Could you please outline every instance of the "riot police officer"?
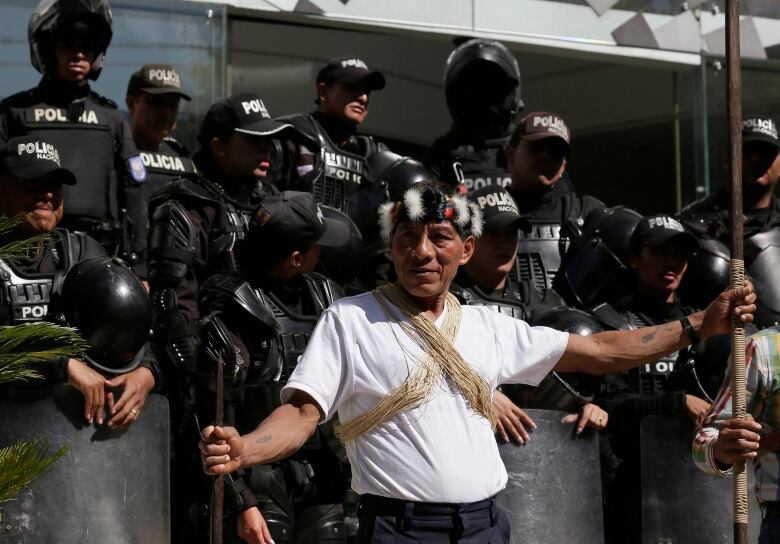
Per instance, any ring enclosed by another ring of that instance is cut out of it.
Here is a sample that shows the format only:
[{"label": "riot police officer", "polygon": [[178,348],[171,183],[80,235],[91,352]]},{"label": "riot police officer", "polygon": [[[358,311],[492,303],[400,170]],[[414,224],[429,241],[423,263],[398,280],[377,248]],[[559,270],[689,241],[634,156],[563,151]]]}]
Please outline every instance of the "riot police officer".
[{"label": "riot police officer", "polygon": [[[607,376],[600,398],[610,412],[609,434],[611,451],[619,461],[612,482],[608,487],[607,510],[607,532],[611,542],[642,542],[640,429],[643,417],[654,415],[687,414],[695,424],[700,423],[709,410],[707,396],[695,379],[694,363],[699,347],[694,346],[625,373]],[[642,218],[631,237],[628,264],[634,276],[634,292],[616,303],[599,305],[592,311],[612,328],[626,330],[680,320],[693,310],[681,305],[677,297],[678,288],[687,268],[687,257],[699,248],[696,238],[685,230],[679,221],[666,214]],[[722,372],[725,367],[726,352],[720,362]]]},{"label": "riot police officer", "polygon": [[365,121],[369,110],[369,99],[372,92],[385,88],[385,77],[381,72],[369,69],[365,61],[353,56],[344,56],[331,59],[319,70],[316,81],[317,110],[311,113],[285,117],[279,120],[293,125],[309,139],[305,145],[287,142],[282,151],[283,156],[281,177],[277,183],[280,188],[312,192],[318,202],[345,212],[347,198],[369,182],[365,159],[384,147],[370,137],[357,134],[358,126]]},{"label": "riot police officer", "polygon": [[198,136],[201,147],[194,158],[199,174],[176,179],[151,196],[150,204],[151,216],[149,258],[149,277],[156,314],[157,339],[164,343],[169,363],[185,371],[192,361],[196,333],[192,328],[200,317],[197,307],[198,286],[214,273],[239,270],[239,264],[235,251],[237,242],[243,239],[254,211],[272,187],[264,183],[273,143],[270,138],[294,131],[291,126],[272,120],[262,100],[255,94],[238,94],[212,104],[205,117]]},{"label": "riot police officer", "polygon": [[176,462],[172,465],[173,479],[174,540],[185,540],[190,527],[188,487],[199,465],[192,437],[195,428],[192,415],[194,400],[191,393],[200,314],[198,300],[200,286],[214,274],[236,272],[241,266],[236,250],[239,242],[244,239],[251,219],[260,203],[273,188],[265,183],[274,137],[285,136],[292,138],[293,126],[272,120],[263,101],[255,94],[238,94],[218,101],[210,107],[203,121],[198,137],[200,148],[193,158],[199,173],[173,181],[151,196],[150,203],[149,278],[155,314],[155,338],[166,374],[174,430]]},{"label": "riot police officer", "polygon": [[189,149],[172,137],[171,133],[175,130],[180,100],[191,100],[182,90],[181,77],[173,67],[163,64],[147,64],[132,74],[128,84],[125,102],[131,117],[130,125],[133,137],[147,172],[147,182],[132,185],[127,191],[127,211],[132,231],[127,233],[131,238],[134,269],[141,277],[146,278],[146,250],[148,230],[148,203],[150,195],[170,181],[196,171]]},{"label": "riot police officer", "polygon": [[457,46],[447,59],[444,76],[444,85],[447,104],[453,123],[449,131],[434,142],[424,162],[440,180],[453,184],[463,181],[468,191],[487,185],[510,186],[511,178],[504,151],[512,131],[511,123],[523,106],[520,89],[520,71],[516,60],[511,52],[500,42],[483,39],[470,39]]},{"label": "riot police officer", "polygon": [[[203,357],[199,358],[198,383],[211,387],[199,387],[198,403],[201,423],[212,422],[214,371],[222,356],[226,377],[226,413],[231,425],[248,432],[280,405],[280,392],[302,353],[321,313],[342,294],[337,284],[314,272],[321,248],[343,245],[350,233],[343,223],[327,217],[310,193],[288,191],[265,199],[252,220],[246,241],[240,248],[246,267],[241,275],[216,275],[206,281],[200,289],[200,309],[206,318],[201,333]],[[307,542],[345,542],[343,503],[347,486],[344,464],[326,441],[334,438],[327,427],[315,434],[294,458],[278,463],[254,467],[244,473],[232,475],[227,488],[231,508],[238,513],[238,536],[249,542]],[[228,542],[238,542],[235,534]]]},{"label": "riot police officer", "polygon": [[[520,231],[529,232],[530,224],[519,214],[517,206],[510,194],[504,189],[495,185],[483,187],[469,194],[469,200],[481,209],[484,224],[482,235],[477,239],[471,259],[460,268],[450,290],[463,304],[487,306],[494,310],[525,321],[531,321],[532,312],[548,308],[561,308],[565,302],[551,289],[540,290],[529,282],[519,282],[511,278],[510,272],[514,270]],[[530,438],[525,427],[535,427],[534,421],[501,391],[494,391],[493,403],[499,417],[498,434],[506,443],[510,436],[521,443]],[[607,414],[594,404],[583,402],[581,406],[566,406],[562,408],[579,410],[579,415],[568,416],[567,422],[577,421],[578,432],[587,425],[600,429],[607,424]],[[519,392],[510,386],[506,391],[517,401]],[[547,405],[549,409],[562,407]],[[553,379],[561,380],[557,374]]]},{"label": "riot police officer", "polygon": [[[780,139],[775,121],[770,116],[749,116],[743,119],[742,128],[744,237],[745,241],[744,252],[746,271],[754,283],[758,297],[755,324],[760,327],[775,326],[780,320],[780,288],[774,280],[774,274],[780,259],[780,199],[772,194],[780,176]],[[727,189],[721,189],[716,194],[692,203],[682,210],[679,216],[688,229],[700,238],[715,239],[730,247],[729,193]]]},{"label": "riot police officer", "polygon": [[[93,239],[82,233],[73,233],[57,227],[62,218],[64,205],[63,185],[74,185],[77,180],[71,171],[61,165],[65,162],[56,146],[41,138],[29,136],[9,139],[3,158],[0,176],[0,215],[7,217],[21,217],[21,222],[10,231],[2,234],[2,244],[50,233],[51,237],[42,240],[29,257],[17,260],[0,260],[0,322],[4,325],[41,321],[59,321],[59,314],[69,315],[63,286],[69,271],[87,260],[105,255],[103,248]],[[111,427],[127,425],[137,420],[146,399],[160,378],[153,352],[145,347],[142,353],[137,348],[144,345],[148,335],[150,322],[138,332],[127,322],[124,332],[136,345],[133,355],[140,354],[134,362],[114,360],[88,364],[76,358],[57,357],[40,362],[38,368],[48,383],[68,383],[84,394],[84,416],[87,423],[104,424],[104,407],[108,407],[110,417],[106,423]],[[89,340],[91,330],[82,319],[81,332]],[[118,322],[103,315],[104,324],[120,326]],[[78,319],[72,316],[67,323],[79,327]],[[133,304],[133,295],[128,289],[126,302]],[[121,395],[114,401],[114,389],[122,389]],[[115,374],[113,378],[106,378],[101,372]],[[100,334],[107,335],[104,327]],[[82,298],[89,301],[81,292]]]},{"label": "riot police officer", "polygon": [[62,151],[64,164],[78,178],[78,184],[65,186],[64,195],[68,203],[63,225],[69,228],[87,232],[112,252],[128,250],[121,247],[121,210],[124,206],[125,187],[146,181],[146,172],[126,123],[115,103],[91,90],[88,81],[97,79],[101,72],[105,53],[112,37],[111,12],[106,0],[87,0],[78,2],[57,0],[40,2],[29,20],[29,36],[32,65],[44,75],[38,86],[5,99],[0,106],[0,145],[15,136],[44,137]]},{"label": "riot police officer", "polygon": [[578,196],[564,178],[566,170],[571,137],[569,128],[558,114],[547,112],[532,112],[520,119],[510,138],[506,153],[512,180],[510,191],[523,215],[530,221],[533,230],[523,237],[518,254],[518,271],[520,279],[529,280],[539,287],[551,287],[565,253],[571,241],[579,237],[584,220],[590,212],[604,206],[602,202],[590,196]]}]

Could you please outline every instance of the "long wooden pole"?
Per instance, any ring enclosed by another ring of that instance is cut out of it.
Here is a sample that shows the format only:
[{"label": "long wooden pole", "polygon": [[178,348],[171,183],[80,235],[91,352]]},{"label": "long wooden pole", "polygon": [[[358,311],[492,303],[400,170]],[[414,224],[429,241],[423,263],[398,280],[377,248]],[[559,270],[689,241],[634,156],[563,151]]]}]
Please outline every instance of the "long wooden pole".
[{"label": "long wooden pole", "polygon": [[[732,288],[742,287],[745,281],[743,241],[742,149],[741,134],[742,124],[740,46],[739,17],[739,0],[727,0],[726,27],[727,73],[728,78],[727,95],[728,102],[731,205],[731,262],[730,279]],[[744,324],[737,319],[733,319],[731,328],[732,394],[734,418],[746,418],[746,371],[745,356],[746,334]],[[739,544],[748,544],[748,520],[747,475],[744,461],[734,462],[733,503],[734,543]]]},{"label": "long wooden pole", "polygon": [[[212,526],[211,544],[222,544],[223,540],[223,516],[224,494],[224,475],[219,475],[215,477],[213,488],[213,498]],[[220,356],[217,362],[216,377],[216,395],[215,418],[215,426],[223,426],[223,411],[224,405],[223,400],[224,396],[223,391],[223,386],[224,366],[222,357]]]}]

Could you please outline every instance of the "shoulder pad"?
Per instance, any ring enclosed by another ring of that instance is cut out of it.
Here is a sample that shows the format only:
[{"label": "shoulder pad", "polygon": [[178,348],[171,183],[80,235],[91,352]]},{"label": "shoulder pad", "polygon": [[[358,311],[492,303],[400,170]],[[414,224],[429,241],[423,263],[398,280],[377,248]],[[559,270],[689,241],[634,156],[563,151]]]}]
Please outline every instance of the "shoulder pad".
[{"label": "shoulder pad", "polygon": [[473,301],[473,297],[470,291],[466,288],[454,282],[450,286],[449,290],[458,300],[461,304],[470,305]]},{"label": "shoulder pad", "polygon": [[95,239],[83,232],[72,232],[63,228],[58,228],[54,230],[55,243],[65,252],[66,266],[69,268],[77,263],[87,259],[106,255],[105,248]]},{"label": "shoulder pad", "polygon": [[581,217],[586,217],[588,213],[596,209],[602,208],[606,206],[603,202],[596,198],[590,195],[585,195],[581,197],[582,207]]},{"label": "shoulder pad", "polygon": [[94,91],[90,91],[90,97],[100,104],[107,107],[114,109],[118,109],[118,104],[114,101],[104,96],[99,94]]},{"label": "shoulder pad", "polygon": [[335,282],[322,274],[314,272],[304,274],[304,278],[315,288],[318,294],[322,297],[324,304],[324,309],[328,307],[337,300],[344,297],[345,295],[343,288]]},{"label": "shoulder pad", "polygon": [[199,177],[182,177],[174,180],[165,185],[153,193],[150,198],[150,204],[157,203],[174,198],[179,199],[192,199],[210,202],[219,202],[219,194],[208,184],[199,181],[203,179]]},{"label": "shoulder pad", "polygon": [[678,217],[706,215],[713,215],[727,211],[721,209],[713,195],[697,200],[683,207],[681,211],[679,212]]},{"label": "shoulder pad", "polygon": [[191,158],[192,154],[188,147],[172,137],[168,136],[162,139],[175,151],[179,154],[184,157]]},{"label": "shoulder pad", "polygon": [[214,312],[233,313],[238,312],[263,325],[275,334],[280,330],[280,326],[262,295],[253,289],[247,281],[233,275],[218,274],[209,278],[201,285],[199,293],[199,305],[203,314]]},{"label": "shoulder pad", "polygon": [[306,143],[314,144],[319,148],[321,145],[321,139],[315,122],[309,114],[293,114],[276,118],[277,121],[291,124],[308,142]]},{"label": "shoulder pad", "polygon": [[603,303],[590,310],[590,313],[603,323],[608,326],[616,330],[632,330],[634,328],[629,319],[626,315],[619,312],[611,305],[608,303]]},{"label": "shoulder pad", "polygon": [[363,156],[366,157],[371,156],[379,152],[386,152],[390,150],[383,144],[377,142],[372,136],[364,135],[356,135],[355,137]]},{"label": "shoulder pad", "polygon": [[7,97],[0,102],[0,108],[4,109],[12,107],[23,107],[35,101],[36,95],[37,87],[16,93]]}]

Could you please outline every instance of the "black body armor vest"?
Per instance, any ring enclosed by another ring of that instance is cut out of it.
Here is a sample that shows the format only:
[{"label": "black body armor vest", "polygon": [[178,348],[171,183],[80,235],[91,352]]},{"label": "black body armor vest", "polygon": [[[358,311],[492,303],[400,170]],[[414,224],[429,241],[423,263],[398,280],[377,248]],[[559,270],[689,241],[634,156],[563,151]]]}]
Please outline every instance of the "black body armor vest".
[{"label": "black body armor vest", "polygon": [[53,240],[44,251],[53,251],[56,269],[49,273],[38,273],[26,272],[12,261],[0,259],[0,298],[2,325],[11,325],[44,321],[57,322],[64,325],[64,317],[57,312],[56,305],[66,274],[74,265],[82,260],[102,253],[102,248],[95,242],[90,244],[83,233],[70,233],[63,229],[56,229],[53,234]]},{"label": "black body armor vest", "polygon": [[305,186],[292,186],[288,188],[311,192],[319,203],[347,212],[347,201],[351,195],[358,191],[362,185],[369,182],[366,158],[376,152],[380,147],[371,137],[359,135],[353,137],[359,152],[348,151],[334,143],[326,131],[317,121],[312,114],[307,114],[280,118],[280,121],[289,122],[301,133],[319,146],[319,156],[313,171],[299,181]]}]

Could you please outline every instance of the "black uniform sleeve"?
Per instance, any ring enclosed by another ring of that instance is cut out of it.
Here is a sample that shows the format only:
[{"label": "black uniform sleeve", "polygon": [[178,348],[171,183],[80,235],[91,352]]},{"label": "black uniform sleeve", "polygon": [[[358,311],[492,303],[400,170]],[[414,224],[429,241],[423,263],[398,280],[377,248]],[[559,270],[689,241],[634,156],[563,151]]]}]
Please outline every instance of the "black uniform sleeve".
[{"label": "black uniform sleeve", "polygon": [[62,356],[44,360],[37,363],[34,368],[41,374],[45,382],[50,384],[65,383],[68,381],[67,369],[69,360],[68,357]]},{"label": "black uniform sleeve", "polygon": [[7,142],[11,137],[9,130],[9,121],[8,117],[9,113],[7,105],[3,102],[4,103],[0,103],[0,149],[4,148]]},{"label": "black uniform sleeve", "polygon": [[204,210],[188,209],[181,203],[169,200],[160,205],[152,214],[149,244],[149,277],[153,304],[155,311],[155,338],[161,365],[173,369],[181,376],[191,373],[197,339],[197,327],[200,316],[198,305],[199,280],[194,267],[204,266],[207,259],[209,227],[209,220]]},{"label": "black uniform sleeve", "polygon": [[248,509],[258,505],[258,501],[247,482],[247,475],[242,469],[226,476],[225,485],[226,498],[230,501],[231,509],[236,515]]},{"label": "black uniform sleeve", "polygon": [[112,124],[115,135],[115,143],[116,147],[115,166],[117,177],[117,198],[122,236],[120,254],[128,263],[135,267],[140,266],[140,255],[145,243],[139,247],[139,237],[146,238],[146,222],[142,207],[146,207],[145,186],[148,176],[144,165],[132,136],[131,130],[127,122],[116,110]]},{"label": "black uniform sleeve", "polygon": [[164,375],[160,367],[152,342],[150,341],[144,345],[144,357],[139,367],[145,368],[151,372],[155,382],[152,392],[161,393],[165,388]]}]

